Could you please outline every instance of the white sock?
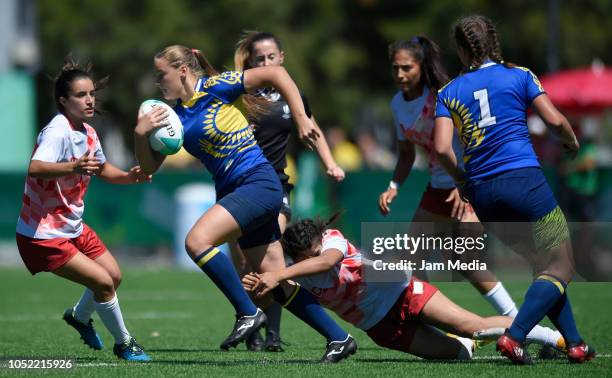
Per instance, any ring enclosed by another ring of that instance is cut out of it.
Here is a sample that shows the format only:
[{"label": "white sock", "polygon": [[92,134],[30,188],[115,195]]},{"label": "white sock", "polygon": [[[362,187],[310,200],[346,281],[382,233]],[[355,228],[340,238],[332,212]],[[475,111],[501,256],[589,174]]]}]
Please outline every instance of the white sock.
[{"label": "white sock", "polygon": [[535,343],[541,345],[549,345],[555,347],[558,341],[562,336],[558,331],[551,329],[547,327],[537,325],[527,334],[526,339],[526,343]]},{"label": "white sock", "polygon": [[466,338],[460,337],[456,337],[456,338],[462,345],[462,347],[456,358],[458,360],[470,360],[472,357],[473,352],[474,344],[473,340]]},{"label": "white sock", "polygon": [[492,290],[482,296],[494,307],[498,314],[514,318],[518,312],[518,310],[514,302],[504,287],[501,282],[498,282]]},{"label": "white sock", "polygon": [[95,302],[95,308],[102,321],[106,327],[113,336],[115,340],[115,344],[121,344],[129,341],[131,336],[125,326],[116,294],[110,301],[101,303]]},{"label": "white sock", "polygon": [[82,323],[87,324],[93,313],[95,311],[94,298],[93,292],[89,289],[85,289],[80,299],[73,308],[74,316],[78,321]]}]

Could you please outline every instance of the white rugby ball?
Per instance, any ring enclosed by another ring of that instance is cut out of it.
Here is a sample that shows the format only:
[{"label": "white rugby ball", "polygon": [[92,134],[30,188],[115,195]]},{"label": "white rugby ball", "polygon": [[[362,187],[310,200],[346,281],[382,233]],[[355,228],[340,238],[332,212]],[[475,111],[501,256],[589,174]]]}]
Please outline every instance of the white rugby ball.
[{"label": "white rugby ball", "polygon": [[168,115],[168,126],[158,128],[149,134],[149,142],[152,149],[166,155],[171,155],[176,153],[181,149],[184,140],[183,127],[179,118],[172,108],[160,100],[150,99],[143,102],[139,109],[139,117],[147,113],[156,107],[160,106],[166,108]]}]

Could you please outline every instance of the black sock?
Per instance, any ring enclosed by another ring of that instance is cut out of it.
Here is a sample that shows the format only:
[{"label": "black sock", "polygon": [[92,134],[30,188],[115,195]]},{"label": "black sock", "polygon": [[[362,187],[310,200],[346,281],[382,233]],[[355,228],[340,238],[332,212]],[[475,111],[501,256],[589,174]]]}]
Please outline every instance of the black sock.
[{"label": "black sock", "polygon": [[280,326],[282,310],[282,306],[278,302],[274,302],[269,306],[264,311],[267,318],[267,333],[272,331],[279,335],[280,333]]}]

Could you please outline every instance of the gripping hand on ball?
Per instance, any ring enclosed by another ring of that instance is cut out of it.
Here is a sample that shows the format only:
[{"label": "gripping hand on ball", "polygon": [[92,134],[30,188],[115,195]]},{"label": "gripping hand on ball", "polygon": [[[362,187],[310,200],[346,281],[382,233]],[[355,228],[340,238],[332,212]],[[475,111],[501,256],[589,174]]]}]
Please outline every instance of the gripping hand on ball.
[{"label": "gripping hand on ball", "polygon": [[164,107],[158,106],[150,111],[140,116],[139,116],[135,130],[135,132],[141,135],[146,135],[156,128],[167,126],[169,124],[168,117],[168,112]]}]

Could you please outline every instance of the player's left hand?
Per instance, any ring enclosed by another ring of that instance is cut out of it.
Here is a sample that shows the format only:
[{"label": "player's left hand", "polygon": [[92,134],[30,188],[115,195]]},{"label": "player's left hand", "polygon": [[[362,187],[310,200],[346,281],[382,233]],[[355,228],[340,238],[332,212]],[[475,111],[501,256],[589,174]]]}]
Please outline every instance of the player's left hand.
[{"label": "player's left hand", "polygon": [[445,202],[452,202],[453,208],[451,213],[451,217],[458,220],[462,219],[467,209],[466,206],[469,204],[463,200],[459,191],[456,187],[451,192]]},{"label": "player's left hand", "polygon": [[315,150],[317,138],[322,137],[315,127],[312,121],[305,115],[301,117],[294,117],[294,121],[298,130],[299,137],[301,141],[305,144],[308,149]]},{"label": "player's left hand", "polygon": [[131,179],[132,183],[151,183],[152,181],[152,175],[145,174],[140,167],[141,166],[134,166],[129,170],[128,174]]},{"label": "player's left hand", "polygon": [[345,174],[344,170],[340,167],[336,165],[336,166],[329,168],[326,172],[326,174],[337,182],[341,182],[345,178]]}]

